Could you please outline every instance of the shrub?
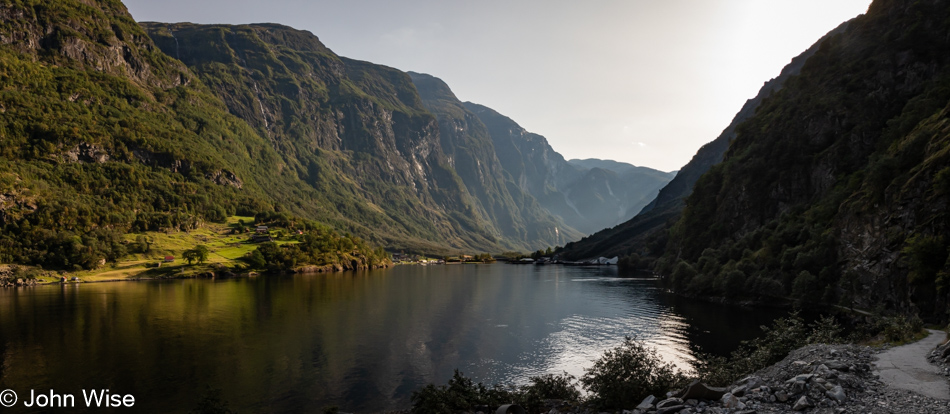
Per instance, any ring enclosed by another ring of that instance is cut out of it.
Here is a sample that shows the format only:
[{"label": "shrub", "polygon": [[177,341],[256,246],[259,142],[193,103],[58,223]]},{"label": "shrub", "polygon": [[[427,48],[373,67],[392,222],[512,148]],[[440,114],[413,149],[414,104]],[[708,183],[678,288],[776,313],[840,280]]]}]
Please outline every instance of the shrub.
[{"label": "shrub", "polygon": [[740,295],[742,293],[746,280],[746,275],[741,271],[737,269],[731,269],[733,270],[723,271],[718,280],[719,284],[719,288],[723,295],[729,298],[733,298]]},{"label": "shrub", "polygon": [[608,351],[589,368],[580,380],[586,390],[591,392],[590,401],[601,408],[618,409],[633,407],[649,395],[662,396],[668,391],[685,384],[686,378],[680,371],[676,370],[673,364],[664,362],[655,348],[649,348],[640,340],[628,337],[620,346]]},{"label": "shrub", "polygon": [[445,386],[437,386],[430,384],[412,394],[412,413],[444,413],[494,410],[501,405],[511,403],[520,404],[530,412],[542,412],[544,400],[561,400],[572,403],[579,402],[581,395],[576,385],[576,378],[566,373],[560,375],[548,374],[529,378],[530,384],[515,388],[496,385],[488,387],[481,383],[476,383],[456,369],[452,378]]},{"label": "shrub", "polygon": [[881,328],[880,331],[886,341],[890,342],[901,343],[909,341],[915,338],[923,329],[923,322],[916,315],[909,318],[901,316],[881,318],[878,323]]},{"label": "shrub", "polygon": [[943,267],[947,260],[948,254],[946,243],[943,237],[925,236],[918,234],[909,238],[906,242],[906,246],[901,251],[904,257],[904,261],[909,265],[908,282],[918,285],[927,285],[933,283],[939,270]]},{"label": "shrub", "polygon": [[809,325],[810,333],[806,341],[808,344],[815,343],[832,344],[841,342],[843,329],[837,322],[834,317],[829,315],[820,317],[819,320]]},{"label": "shrub", "polygon": [[714,282],[715,282],[713,277],[706,274],[699,274],[692,279],[687,286],[686,291],[692,294],[700,295],[703,294],[709,294],[713,293]]},{"label": "shrub", "polygon": [[490,388],[481,383],[476,383],[471,379],[466,377],[456,369],[448,384],[443,386],[437,386],[430,384],[419,390],[413,392],[411,398],[412,405],[411,413],[436,414],[473,411],[476,407],[485,406],[492,408],[514,401],[515,394],[496,385]]},{"label": "shrub", "polygon": [[515,399],[517,403],[521,404],[526,408],[528,412],[542,412],[544,400],[561,400],[569,402],[577,402],[581,396],[580,392],[576,386],[576,378],[569,374],[565,373],[561,375],[548,374],[540,376],[530,377],[530,384],[520,387],[517,395]]}]

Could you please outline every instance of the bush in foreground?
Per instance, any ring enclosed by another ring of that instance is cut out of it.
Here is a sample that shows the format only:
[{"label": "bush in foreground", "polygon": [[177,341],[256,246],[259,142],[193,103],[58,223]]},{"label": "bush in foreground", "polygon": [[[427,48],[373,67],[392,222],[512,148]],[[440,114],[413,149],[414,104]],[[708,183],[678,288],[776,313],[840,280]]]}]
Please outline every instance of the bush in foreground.
[{"label": "bush in foreground", "polygon": [[576,385],[576,378],[566,373],[561,375],[548,374],[529,378],[529,384],[518,387],[494,385],[490,387],[466,377],[456,369],[447,385],[437,386],[430,384],[412,394],[412,413],[433,414],[479,411],[494,411],[499,405],[515,403],[525,407],[529,413],[537,413],[542,411],[545,400],[558,400],[574,404],[580,400],[581,395]]},{"label": "bush in foreground", "polygon": [[492,408],[514,401],[514,393],[497,385],[488,387],[481,383],[476,383],[471,379],[464,376],[457,368],[448,384],[443,386],[437,386],[430,384],[412,394],[411,398],[412,404],[412,413],[427,414],[436,414],[474,411],[475,407],[485,406]]},{"label": "bush in foreground", "polygon": [[647,347],[643,342],[634,338],[627,337],[621,345],[607,352],[590,367],[580,381],[590,393],[590,402],[601,408],[618,409],[634,407],[648,395],[663,396],[666,392],[684,386],[688,378],[671,363],[664,362],[656,349]]},{"label": "bush in foreground", "polygon": [[547,374],[541,376],[531,377],[529,385],[520,387],[516,396],[515,401],[525,407],[528,412],[542,412],[543,406],[545,400],[559,400],[571,403],[577,402],[581,399],[581,394],[577,387],[576,378],[571,375],[565,373],[561,375]]}]

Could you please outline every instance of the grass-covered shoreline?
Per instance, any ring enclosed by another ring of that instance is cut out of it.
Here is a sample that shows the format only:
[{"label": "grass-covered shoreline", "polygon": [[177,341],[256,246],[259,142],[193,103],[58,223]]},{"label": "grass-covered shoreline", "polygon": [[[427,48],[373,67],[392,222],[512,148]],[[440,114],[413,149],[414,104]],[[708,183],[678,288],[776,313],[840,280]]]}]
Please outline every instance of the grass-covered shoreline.
[{"label": "grass-covered shoreline", "polygon": [[[113,262],[103,262],[95,269],[64,270],[14,264],[0,265],[0,279],[5,279],[14,286],[18,278],[25,284],[41,284],[64,283],[79,283],[188,278],[210,276],[245,276],[270,272],[288,272],[315,273],[367,268],[389,267],[392,263],[381,249],[373,249],[357,238],[346,235],[341,236],[331,231],[311,224],[289,222],[279,216],[272,217],[232,216],[219,223],[207,223],[194,230],[180,231],[127,233],[122,236],[122,245],[127,254]],[[202,257],[188,261],[186,257],[199,246],[203,246],[207,253]],[[309,247],[308,254],[299,253]],[[257,226],[267,227],[262,232]]]}]

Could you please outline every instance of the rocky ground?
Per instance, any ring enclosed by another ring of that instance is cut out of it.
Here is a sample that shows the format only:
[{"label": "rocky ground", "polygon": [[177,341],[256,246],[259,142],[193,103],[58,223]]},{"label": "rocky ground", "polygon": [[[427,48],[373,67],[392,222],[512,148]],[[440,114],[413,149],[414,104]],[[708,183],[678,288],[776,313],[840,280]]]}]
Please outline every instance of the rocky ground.
[{"label": "rocky ground", "polygon": [[928,361],[940,368],[942,374],[947,377],[950,377],[950,342],[937,347],[927,357]]},{"label": "rocky ground", "polygon": [[729,390],[716,400],[704,400],[681,394],[682,398],[671,398],[651,404],[647,401],[638,408],[623,412],[640,414],[695,413],[797,413],[950,413],[950,401],[926,397],[912,392],[889,388],[872,369],[872,363],[879,349],[850,345],[811,345],[795,351],[782,361],[756,373],[723,390],[705,389],[698,384],[694,385],[694,392],[714,393]]},{"label": "rocky ground", "polygon": [[19,277],[17,274],[17,267],[9,265],[0,265],[0,287],[8,287],[31,286],[36,285],[36,280],[34,279]]}]

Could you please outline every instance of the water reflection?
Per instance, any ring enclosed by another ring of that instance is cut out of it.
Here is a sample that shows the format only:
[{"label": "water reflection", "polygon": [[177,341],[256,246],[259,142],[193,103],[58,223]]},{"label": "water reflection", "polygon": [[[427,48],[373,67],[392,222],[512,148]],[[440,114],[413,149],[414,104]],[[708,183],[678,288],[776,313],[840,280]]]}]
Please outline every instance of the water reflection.
[{"label": "water reflection", "polygon": [[[579,376],[603,351],[634,335],[659,348],[665,358],[685,366],[698,347],[715,351],[719,342],[734,348],[733,342],[751,335],[772,316],[718,308],[671,298],[656,288],[652,280],[619,278],[613,268],[573,268],[554,266],[458,265],[421,267],[409,266],[380,271],[308,276],[267,277],[219,281],[197,280],[138,283],[134,282],[52,286],[0,291],[0,389],[50,389],[79,395],[82,389],[103,388],[135,395],[140,411],[188,412],[207,385],[220,388],[232,407],[245,412],[319,411],[329,404],[360,412],[406,407],[411,391],[427,383],[444,383],[456,368],[483,382],[522,382],[532,375],[565,371]],[[727,313],[727,323],[717,315]],[[716,334],[728,331],[728,339]]]}]

